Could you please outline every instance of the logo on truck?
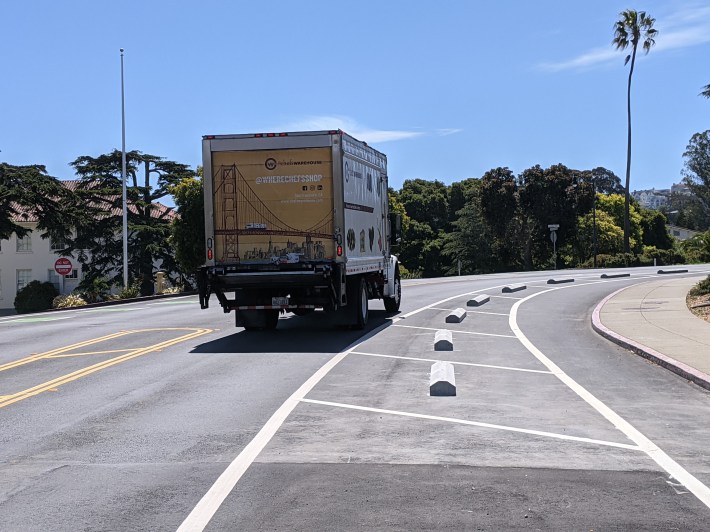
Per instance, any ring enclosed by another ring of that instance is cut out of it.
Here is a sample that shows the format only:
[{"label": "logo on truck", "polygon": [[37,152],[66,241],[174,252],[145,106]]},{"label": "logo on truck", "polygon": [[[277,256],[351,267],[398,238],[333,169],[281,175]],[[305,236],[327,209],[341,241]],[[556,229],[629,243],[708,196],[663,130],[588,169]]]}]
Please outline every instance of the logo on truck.
[{"label": "logo on truck", "polygon": [[267,170],[272,170],[276,169],[277,165],[277,161],[273,158],[268,158],[265,162],[265,166]]}]

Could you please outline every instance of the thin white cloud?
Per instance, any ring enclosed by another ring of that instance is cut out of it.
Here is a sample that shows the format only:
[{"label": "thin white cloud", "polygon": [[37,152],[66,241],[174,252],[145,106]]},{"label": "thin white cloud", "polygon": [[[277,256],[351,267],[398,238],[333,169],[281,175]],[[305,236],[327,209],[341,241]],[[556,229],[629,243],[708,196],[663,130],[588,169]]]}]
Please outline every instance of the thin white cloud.
[{"label": "thin white cloud", "polygon": [[[666,17],[657,19],[654,27],[659,30],[654,51],[659,52],[696,46],[710,42],[710,6],[685,8]],[[615,50],[610,43],[607,47],[601,47],[595,48],[571,59],[559,62],[549,62],[538,65],[538,69],[550,72],[556,72],[568,70],[580,70],[609,63],[624,57],[627,52]]]},{"label": "thin white cloud", "polygon": [[439,136],[447,136],[459,133],[463,131],[463,129],[457,128],[444,128],[442,129],[437,129],[435,133]]},{"label": "thin white cloud", "polygon": [[[348,117],[337,115],[331,116],[316,116],[308,117],[285,124],[269,130],[278,131],[334,130],[339,129],[346,132],[358,139],[368,143],[380,143],[421,137],[431,133],[420,130],[388,130],[368,128]],[[433,134],[440,136],[449,135],[460,132],[461,129],[437,129]]]},{"label": "thin white cloud", "polygon": [[582,69],[609,62],[610,61],[619,58],[619,52],[610,47],[608,48],[596,48],[577,57],[566,61],[554,63],[543,63],[538,66],[539,69],[550,72],[556,72],[575,69]]}]

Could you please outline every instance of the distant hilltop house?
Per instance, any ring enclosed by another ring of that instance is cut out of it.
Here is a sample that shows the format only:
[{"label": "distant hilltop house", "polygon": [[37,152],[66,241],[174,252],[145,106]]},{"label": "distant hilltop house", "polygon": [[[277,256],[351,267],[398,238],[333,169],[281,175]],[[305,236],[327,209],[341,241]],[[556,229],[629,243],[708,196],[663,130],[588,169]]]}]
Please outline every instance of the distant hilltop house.
[{"label": "distant hilltop house", "polygon": [[637,200],[642,207],[657,210],[666,205],[667,205],[670,199],[671,191],[670,189],[655,189],[636,191],[632,192],[633,198]]},{"label": "distant hilltop house", "polygon": [[669,203],[672,194],[678,194],[689,195],[690,191],[687,186],[681,183],[673,184],[670,189],[655,189],[635,191],[632,192],[632,197],[639,202],[642,207],[658,210]]},{"label": "distant hilltop house", "polygon": [[[61,265],[55,270],[55,265],[61,256],[59,252],[66,247],[64,242],[55,242],[51,238],[43,239],[37,231],[38,220],[36,214],[16,204],[12,204],[17,213],[13,218],[13,222],[32,231],[19,239],[16,234],[11,235],[9,240],[0,240],[0,311],[14,309],[14,300],[18,291],[32,281],[51,282],[60,294],[69,294],[76,288],[82,278],[81,265],[74,256],[64,257],[70,261],[71,271],[62,275],[56,270],[63,271]],[[158,203],[153,203],[152,216],[170,220],[176,216],[174,209]],[[76,189],[78,180],[60,181],[69,190]],[[112,208],[110,214],[119,217],[122,213],[122,209]],[[63,268],[69,267],[64,263]]]},{"label": "distant hilltop house", "polygon": [[691,239],[700,234],[702,232],[692,230],[674,225],[668,225],[669,234],[678,240],[686,240]]}]

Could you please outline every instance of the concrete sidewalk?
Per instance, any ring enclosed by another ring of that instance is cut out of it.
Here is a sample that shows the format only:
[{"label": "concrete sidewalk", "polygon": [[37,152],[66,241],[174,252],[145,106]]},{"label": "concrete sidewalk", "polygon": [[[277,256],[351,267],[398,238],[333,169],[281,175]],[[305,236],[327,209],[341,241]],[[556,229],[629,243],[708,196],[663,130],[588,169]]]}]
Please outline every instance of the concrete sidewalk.
[{"label": "concrete sidewalk", "polygon": [[686,296],[690,288],[708,276],[703,275],[679,278],[665,278],[627,287],[615,292],[600,302],[593,314],[592,323],[595,330],[612,341],[710,390],[710,324],[691,313],[686,306]]}]

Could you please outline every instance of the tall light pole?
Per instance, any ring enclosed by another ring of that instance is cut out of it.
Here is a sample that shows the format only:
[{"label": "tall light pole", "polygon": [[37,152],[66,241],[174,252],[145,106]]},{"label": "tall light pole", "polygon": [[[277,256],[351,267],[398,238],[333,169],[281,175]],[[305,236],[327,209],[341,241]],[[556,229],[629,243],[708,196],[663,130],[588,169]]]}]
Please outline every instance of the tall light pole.
[{"label": "tall light pole", "polygon": [[127,197],[126,174],[126,158],[125,135],[125,109],[124,86],[124,63],[123,58],[124,49],[120,48],[121,74],[121,100],[122,122],[122,199],[123,221],[123,276],[124,288],[128,288],[128,242],[127,219]]}]

